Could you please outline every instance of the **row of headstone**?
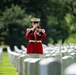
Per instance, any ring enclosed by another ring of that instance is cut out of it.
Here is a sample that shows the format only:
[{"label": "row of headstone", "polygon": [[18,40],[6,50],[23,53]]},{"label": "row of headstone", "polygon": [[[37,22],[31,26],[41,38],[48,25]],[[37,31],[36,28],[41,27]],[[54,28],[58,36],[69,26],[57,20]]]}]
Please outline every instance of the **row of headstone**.
[{"label": "row of headstone", "polygon": [[[67,74],[66,69],[71,65],[76,62],[76,45],[74,44],[71,44],[67,45],[62,45],[61,47],[61,51],[62,59],[61,57],[62,64],[62,68],[61,66],[62,72],[62,74],[65,75],[75,75],[73,74],[68,74],[70,73]],[[73,69],[74,68],[70,69],[73,70]],[[70,72],[70,71],[69,70],[69,72]]]},{"label": "row of headstone", "polygon": [[2,55],[3,51],[2,46],[0,46],[0,62],[2,59]]},{"label": "row of headstone", "polygon": [[[76,51],[76,45],[48,45],[50,46],[43,45],[44,53],[43,55],[33,54],[26,54],[26,49],[22,44],[21,49],[18,49],[17,45],[16,47],[15,45],[14,50],[13,54],[9,46],[7,49],[8,49],[8,55],[10,60],[14,66],[14,68],[15,66],[18,72],[18,75],[32,75],[30,74],[34,75],[38,74],[39,75],[52,75],[50,74],[55,75],[62,75],[64,74],[64,70],[70,65],[76,61],[76,54],[75,49]],[[60,67],[56,66],[58,65],[59,62]],[[44,61],[43,62],[43,63],[40,62]],[[51,61],[54,60],[53,62]],[[46,72],[43,72],[44,71]]]},{"label": "row of headstone", "polygon": [[[56,52],[53,54],[51,55],[56,55],[57,53],[57,57],[60,53],[61,57],[61,71],[62,75],[64,74],[64,70],[70,65],[75,62],[76,58],[75,57],[75,49],[76,49],[74,45],[73,46],[71,45],[55,45],[56,47]],[[49,47],[51,46],[50,44]],[[58,56],[58,58],[59,58],[59,57]]]},{"label": "row of headstone", "polygon": [[[61,70],[62,75],[76,75],[76,44],[71,44],[67,45],[68,44],[64,45],[58,45],[56,46],[60,46],[62,58],[61,56],[61,63],[62,61],[61,65],[62,63],[61,68],[62,72]],[[48,46],[52,46],[50,43]]]},{"label": "row of headstone", "polygon": [[[50,56],[46,53],[42,54],[44,55],[32,54],[24,54],[24,52],[19,52],[23,50],[19,50],[17,46],[14,46],[17,48],[14,48],[18,50],[14,50],[14,52],[11,51],[10,47],[7,48],[8,54],[10,60],[14,66],[14,68],[15,66],[18,72],[18,75],[32,75],[30,74],[34,75],[39,74],[37,75],[42,75],[43,71],[44,68],[40,67],[43,66],[43,65],[45,61],[46,63],[47,62],[45,65],[45,69],[47,69],[47,71],[45,73],[45,75],[48,74],[46,75],[50,74],[57,75],[61,75],[61,66],[60,68],[61,64],[60,61],[58,61],[55,57],[54,59],[55,55],[54,55],[52,58],[50,54]],[[52,72],[49,71],[49,73],[47,72],[48,71],[48,67],[50,66],[50,69]],[[52,71],[52,67],[55,67],[56,65],[55,71]],[[18,54],[20,55],[18,57],[16,56]],[[12,62],[17,61],[14,63]],[[44,62],[42,62],[40,61],[44,61]],[[57,66],[58,63],[59,66]],[[13,54],[17,54],[15,55]],[[43,63],[42,65],[41,63],[42,63]]]}]

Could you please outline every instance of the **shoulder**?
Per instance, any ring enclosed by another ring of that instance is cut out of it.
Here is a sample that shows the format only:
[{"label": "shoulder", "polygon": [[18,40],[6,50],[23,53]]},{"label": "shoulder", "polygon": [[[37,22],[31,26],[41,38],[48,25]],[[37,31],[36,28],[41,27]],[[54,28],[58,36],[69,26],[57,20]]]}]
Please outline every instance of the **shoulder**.
[{"label": "shoulder", "polygon": [[25,30],[31,30],[33,28],[28,28]]}]

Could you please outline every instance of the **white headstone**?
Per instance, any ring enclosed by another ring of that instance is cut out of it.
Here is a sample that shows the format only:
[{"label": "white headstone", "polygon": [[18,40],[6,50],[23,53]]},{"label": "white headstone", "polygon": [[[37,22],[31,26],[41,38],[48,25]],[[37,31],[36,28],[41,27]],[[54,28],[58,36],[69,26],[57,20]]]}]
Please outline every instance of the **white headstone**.
[{"label": "white headstone", "polygon": [[25,54],[27,55],[22,55],[18,57],[18,75],[23,75],[23,63],[24,59],[29,58],[29,55]]},{"label": "white headstone", "polygon": [[46,58],[42,60],[41,60],[39,64],[39,75],[61,75],[61,62],[57,60],[54,58]]},{"label": "white headstone", "polygon": [[39,63],[40,59],[38,58],[33,58],[33,59],[29,61],[29,68],[28,72],[29,70],[28,75],[39,75]]},{"label": "white headstone", "polygon": [[29,73],[28,69],[29,70],[28,66],[29,66],[28,62],[33,58],[26,58],[23,63],[23,75],[28,75],[28,71]]},{"label": "white headstone", "polygon": [[71,53],[70,55],[74,58],[74,62],[76,62],[76,53]]},{"label": "white headstone", "polygon": [[71,56],[65,56],[63,57],[62,58],[62,70],[63,70],[67,67],[73,63],[74,63],[74,58]]},{"label": "white headstone", "polygon": [[65,75],[76,75],[76,63],[74,63],[70,65],[65,69],[64,74]]}]

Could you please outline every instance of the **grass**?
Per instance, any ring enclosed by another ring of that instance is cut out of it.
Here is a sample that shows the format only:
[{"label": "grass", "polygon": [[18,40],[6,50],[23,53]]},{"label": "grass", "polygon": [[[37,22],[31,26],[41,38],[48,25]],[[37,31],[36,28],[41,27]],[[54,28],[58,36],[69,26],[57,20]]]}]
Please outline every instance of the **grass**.
[{"label": "grass", "polygon": [[2,62],[1,60],[0,63],[0,75],[18,75],[18,74],[15,67],[14,67],[8,58],[8,56],[7,52],[3,52]]}]

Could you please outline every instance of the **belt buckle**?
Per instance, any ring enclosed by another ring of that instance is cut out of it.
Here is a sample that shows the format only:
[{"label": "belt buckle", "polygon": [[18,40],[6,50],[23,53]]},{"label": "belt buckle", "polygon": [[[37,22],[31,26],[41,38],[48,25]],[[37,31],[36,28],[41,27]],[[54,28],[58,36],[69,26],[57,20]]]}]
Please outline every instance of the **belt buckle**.
[{"label": "belt buckle", "polygon": [[34,41],[37,42],[37,40]]}]

